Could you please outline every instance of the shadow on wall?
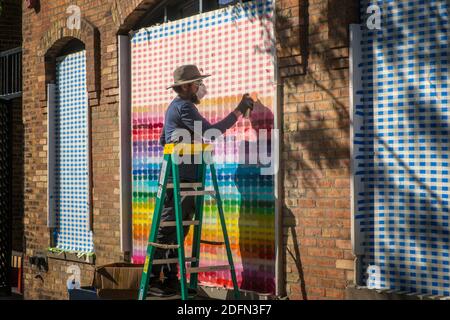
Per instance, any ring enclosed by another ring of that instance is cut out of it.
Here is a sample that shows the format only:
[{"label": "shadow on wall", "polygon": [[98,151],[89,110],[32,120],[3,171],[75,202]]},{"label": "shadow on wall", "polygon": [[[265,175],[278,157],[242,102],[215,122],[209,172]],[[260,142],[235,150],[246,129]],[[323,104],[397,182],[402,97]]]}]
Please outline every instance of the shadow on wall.
[{"label": "shadow on wall", "polygon": [[[336,199],[349,197],[349,190],[342,190],[335,182],[337,174],[347,180],[350,163],[349,131],[350,125],[348,98],[348,71],[349,24],[359,22],[359,1],[350,0],[340,1],[334,0],[314,2],[300,0],[298,10],[299,17],[298,24],[293,24],[288,12],[277,7],[277,38],[282,39],[289,35],[287,41],[279,41],[278,58],[282,88],[281,114],[282,118],[280,173],[282,179],[283,189],[281,194],[283,217],[284,240],[283,264],[285,272],[296,275],[288,280],[285,273],[285,279],[296,291],[286,292],[298,298],[308,300],[307,287],[315,287],[304,279],[305,268],[321,267],[309,262],[305,265],[302,255],[309,256],[307,248],[302,242],[302,238],[328,237],[318,228],[307,228],[302,223],[312,216],[317,219],[317,224],[325,228],[334,228],[338,234],[336,238],[350,240],[350,231],[343,230],[343,219],[334,219],[334,209],[327,207],[311,210],[298,199]],[[339,173],[329,177],[326,170],[335,170]],[[298,66],[293,65],[294,61],[301,62]],[[285,70],[293,70],[286,74]],[[292,35],[292,29],[297,31]],[[288,264],[288,259],[294,263]],[[349,211],[345,208],[340,210]]]},{"label": "shadow on wall", "polygon": [[[281,8],[278,1],[276,11],[277,16],[276,35],[271,37],[269,46],[276,49],[271,54],[277,53],[284,99],[280,104],[282,119],[280,137],[283,137],[279,173],[282,178],[283,190],[281,194],[284,226],[289,232],[283,235],[286,251],[282,252],[285,267],[288,255],[293,262],[293,273],[298,275],[298,281],[292,285],[297,286],[302,299],[308,299],[300,247],[302,237],[321,236],[321,234],[304,234],[297,224],[306,216],[301,207],[287,199],[324,197],[324,193],[334,188],[334,180],[326,176],[325,169],[348,169],[350,156],[349,139],[349,130],[350,124],[348,100],[348,68],[349,24],[358,20],[360,2],[352,0],[341,1],[333,0],[310,4],[309,0],[301,1],[299,6],[291,9]],[[243,269],[241,289],[261,292],[261,288],[275,288],[275,279],[270,279],[270,284],[255,283],[258,272],[270,271],[275,275],[275,269],[266,270],[263,265],[256,269],[254,252],[259,252],[247,243],[246,233],[251,232],[251,225],[255,218],[248,209],[252,200],[252,186],[244,181],[249,178],[248,158],[236,171],[235,182],[242,199],[239,218],[240,242]],[[266,106],[255,107],[254,116],[265,120],[263,124],[252,121],[252,129],[272,129],[267,126],[273,123],[274,115]],[[251,174],[252,183],[274,187],[274,176],[265,176],[256,171]],[[324,218],[322,224],[329,227],[342,228],[343,224],[335,220],[328,222],[326,217],[332,217],[333,213],[324,209],[320,217]],[[267,244],[267,256],[259,258],[275,260],[275,249],[272,244]],[[265,34],[273,34],[261,17],[257,17],[262,26],[266,26]],[[259,145],[259,141],[245,141],[243,146],[247,151],[252,143]],[[298,10],[298,23],[294,23],[293,15],[292,10]],[[346,234],[341,233],[341,238],[350,239],[350,232]],[[335,197],[348,197],[348,190],[345,195],[338,192]],[[255,47],[255,52],[265,52],[265,48]],[[292,238],[292,243],[288,242],[288,238]],[[294,71],[286,74],[289,69]],[[328,28],[324,28],[328,22]]]},{"label": "shadow on wall", "polygon": [[[303,224],[312,215],[320,226],[336,230],[336,238],[350,241],[350,230],[344,230],[343,219],[334,219],[335,210],[331,208],[307,208],[299,199],[313,200],[324,198],[336,199],[349,197],[349,190],[335,184],[335,177],[328,176],[328,170],[335,170],[348,180],[345,172],[350,168],[350,124],[348,97],[349,62],[348,58],[349,36],[349,23],[359,23],[359,1],[348,0],[344,1],[333,0],[317,2],[300,0],[298,24],[293,22],[291,9],[277,7],[277,41],[272,38],[272,46],[277,47],[280,72],[282,83],[282,96],[284,100],[281,104],[283,142],[280,173],[284,188],[280,197],[283,201],[283,227],[289,231],[284,234],[284,267],[290,259],[295,270],[287,272],[298,274],[298,280],[286,280],[298,289],[298,295],[303,299],[308,299],[306,287],[315,286],[307,283],[304,276],[306,268],[314,268],[311,262],[303,263],[305,256],[309,258],[308,247],[302,244],[303,238],[326,237],[319,228],[309,228]],[[425,246],[429,248],[439,247],[443,242],[448,244],[449,231],[448,225],[432,217],[440,212],[449,212],[448,201],[438,194],[417,170],[410,175],[411,182],[416,184],[424,196],[420,196],[415,192],[408,194],[404,181],[391,181],[391,175],[385,169],[379,181],[389,183],[389,192],[396,194],[406,193],[401,199],[406,203],[416,203],[418,210],[414,216],[406,219],[406,224],[402,225],[396,220],[391,224],[395,231],[404,228],[415,241],[421,237],[420,227],[434,231],[427,238]],[[448,135],[448,120],[441,110],[420,103],[420,88],[418,82],[411,82],[406,72],[397,72],[407,84],[404,95],[415,97],[412,116],[405,118],[405,125],[411,125],[424,130],[423,141],[431,141],[437,137],[433,132],[441,129],[441,135]],[[385,138],[375,136],[372,148],[381,147],[389,153],[387,161],[395,161],[405,174],[413,171],[408,162]],[[448,47],[448,40],[436,37],[435,43],[423,53],[420,41],[415,41],[414,60],[408,62],[418,64],[428,57],[438,60],[432,50]],[[401,290],[410,289],[416,278],[396,267],[392,269],[391,281],[403,284]],[[427,75],[429,87],[435,90],[435,99],[442,99],[436,90],[446,76],[444,68],[437,68],[435,77]],[[399,42],[391,42],[392,46],[383,46],[384,56],[391,56],[394,62],[402,61],[402,57],[398,56]],[[440,14],[425,17],[421,24],[428,25],[443,25],[444,21]],[[390,34],[402,34],[405,40],[408,36],[405,30],[395,19]],[[390,253],[387,241],[384,248],[387,259],[395,258],[398,252]],[[440,150],[449,150],[448,138],[438,143]],[[428,258],[425,273],[432,273],[433,266]],[[245,208],[242,208],[241,217],[243,228],[246,222]],[[422,108],[428,109],[426,118],[419,116]],[[245,186],[238,186],[244,198],[246,193]],[[373,216],[365,223],[373,226],[375,222]],[[388,203],[390,199],[387,191],[384,200]],[[435,4],[427,3],[431,11]],[[348,213],[349,208],[342,208],[343,213]]]},{"label": "shadow on wall", "polygon": [[[324,193],[333,189],[334,178],[326,177],[324,169],[348,169],[350,153],[349,144],[349,107],[346,103],[348,94],[348,26],[351,21],[348,13],[354,11],[358,14],[358,0],[329,0],[317,1],[299,0],[300,5],[288,9],[279,7],[281,2],[276,1],[277,29],[276,36],[270,38],[273,55],[277,50],[277,58],[282,78],[283,91],[281,95],[285,99],[280,104],[282,118],[280,137],[283,137],[280,175],[284,188],[280,196],[283,201],[282,208],[285,222],[283,227],[289,229],[289,234],[284,234],[286,249],[285,255],[289,255],[294,261],[295,270],[291,271],[298,274],[299,280],[293,284],[299,286],[303,299],[307,299],[306,285],[301,254],[302,236],[320,236],[320,234],[310,235],[303,233],[302,219],[306,216],[301,207],[296,206],[299,198],[308,198],[323,197]],[[242,197],[239,220],[240,239],[243,270],[242,289],[257,290],[261,287],[275,288],[274,268],[267,270],[265,266],[255,264],[255,251],[245,238],[246,233],[251,232],[252,216],[247,210],[248,206],[255,207],[248,195],[255,191],[243,180],[244,176],[248,176],[248,168],[245,164],[239,166],[236,172],[235,183]],[[251,175],[252,182],[267,186],[274,186],[274,176],[263,176],[252,170]],[[322,223],[338,229],[344,226],[335,220],[326,221],[334,214],[324,209]],[[261,284],[256,282],[258,272],[271,272],[273,276],[269,284]],[[260,259],[275,258],[273,244],[265,244],[264,256]],[[262,105],[260,112],[253,112],[255,116],[262,113],[270,120],[275,116]],[[257,129],[268,124],[252,123],[252,127]],[[292,236],[293,245],[286,243],[288,236]],[[255,47],[255,52],[267,49]],[[257,17],[264,26],[263,17]],[[272,34],[272,30],[266,30],[266,34]],[[283,256],[285,267],[287,257]],[[283,4],[294,3],[286,0]],[[291,68],[295,71],[287,74]],[[340,192],[336,197],[342,197]],[[344,237],[350,237],[349,232]]]},{"label": "shadow on wall", "polygon": [[[235,184],[241,197],[238,222],[239,230],[239,243],[243,269],[240,289],[262,293],[275,292],[275,281],[273,277],[275,270],[273,265],[258,265],[258,259],[269,261],[275,261],[275,250],[273,241],[266,241],[263,239],[272,239],[270,235],[260,232],[257,245],[248,239],[255,239],[255,235],[249,236],[255,229],[254,223],[263,217],[267,217],[274,212],[274,199],[273,195],[274,185],[274,175],[266,175],[261,169],[268,166],[259,163],[255,165],[253,161],[262,159],[250,159],[254,155],[267,155],[268,159],[272,159],[271,144],[271,138],[274,120],[274,116],[271,110],[259,101],[254,104],[254,109],[249,119],[251,125],[247,135],[247,140],[242,140],[239,150],[245,150],[245,159],[240,159],[234,177]],[[268,136],[252,135],[252,131],[259,134],[260,130],[266,130]],[[255,186],[261,188],[258,200],[255,199]],[[274,230],[274,224],[269,227]]]}]

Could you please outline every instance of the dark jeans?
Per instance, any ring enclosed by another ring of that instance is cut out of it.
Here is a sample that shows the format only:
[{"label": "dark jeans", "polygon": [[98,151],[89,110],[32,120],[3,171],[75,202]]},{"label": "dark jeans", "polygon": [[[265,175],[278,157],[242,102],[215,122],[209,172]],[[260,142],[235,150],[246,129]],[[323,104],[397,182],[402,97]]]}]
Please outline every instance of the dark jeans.
[{"label": "dark jeans", "polygon": [[[166,189],[166,195],[161,216],[161,222],[168,221],[175,221],[176,219],[174,203],[174,189]],[[158,232],[156,243],[169,244],[176,244],[177,240],[176,227],[161,227],[160,225]],[[192,219],[195,213],[195,196],[181,196],[181,204],[183,219],[183,221],[193,220]],[[177,278],[177,264],[155,265],[152,266],[152,271],[151,278],[159,278],[160,272],[163,271],[165,278]],[[178,257],[177,249],[171,249],[167,250],[165,249],[155,248],[154,259],[170,259]],[[184,226],[184,237],[185,239],[189,231],[189,226]],[[193,188],[183,188],[183,191],[191,191],[196,190]],[[183,180],[180,182],[189,182],[184,180]]]}]

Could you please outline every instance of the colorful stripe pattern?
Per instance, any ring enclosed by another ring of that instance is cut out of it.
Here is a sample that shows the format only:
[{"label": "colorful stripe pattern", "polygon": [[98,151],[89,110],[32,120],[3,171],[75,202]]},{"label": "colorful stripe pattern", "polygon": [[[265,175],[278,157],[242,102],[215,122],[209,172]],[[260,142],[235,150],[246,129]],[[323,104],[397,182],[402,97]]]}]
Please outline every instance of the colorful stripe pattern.
[{"label": "colorful stripe pattern", "polygon": [[394,289],[424,294],[450,296],[450,286],[449,167],[449,56],[449,2],[444,0],[388,0],[368,1],[362,0],[362,21],[367,21],[366,8],[373,3],[381,8],[381,30],[370,30],[364,26],[362,33],[362,84],[363,104],[356,106],[356,115],[363,118],[363,126],[355,129],[356,173],[360,187],[356,192],[357,203],[355,216],[360,232],[361,245],[364,250],[363,262],[365,270],[369,269],[368,284],[373,287]]},{"label": "colorful stripe pattern", "polygon": [[[245,163],[238,158],[238,148],[255,144],[256,138],[253,129],[273,129],[273,98],[275,93],[272,38],[272,17],[273,9],[271,0],[247,2],[241,7],[231,7],[140,30],[132,37],[132,76],[133,178],[133,263],[143,263],[155,201],[156,185],[162,158],[162,147],[158,144],[166,108],[175,96],[174,91],[165,89],[173,82],[173,71],[178,65],[195,64],[211,77],[204,80],[209,93],[198,107],[202,115],[213,123],[219,121],[236,107],[243,93],[256,92],[262,104],[252,115],[251,119],[242,119],[225,134],[230,142],[215,142],[216,167],[240,288],[269,293],[274,293],[274,176],[261,174],[261,165]],[[205,198],[205,217],[203,225],[203,239],[221,241],[222,234],[214,200]],[[201,266],[227,264],[225,247],[202,245]],[[199,274],[199,280],[205,284],[232,287],[229,271]],[[190,248],[192,244],[192,229],[185,247]],[[207,188],[212,187],[210,173],[207,171]],[[256,151],[250,151],[247,155],[256,155]]]},{"label": "colorful stripe pattern", "polygon": [[88,132],[88,111],[86,77],[86,63],[85,50],[57,58],[56,69],[56,101],[54,142],[56,142],[56,155],[54,171],[55,179],[55,188],[54,193],[57,227],[54,235],[56,243],[58,249],[79,252],[93,252],[93,238],[88,226],[89,214],[89,197]]}]

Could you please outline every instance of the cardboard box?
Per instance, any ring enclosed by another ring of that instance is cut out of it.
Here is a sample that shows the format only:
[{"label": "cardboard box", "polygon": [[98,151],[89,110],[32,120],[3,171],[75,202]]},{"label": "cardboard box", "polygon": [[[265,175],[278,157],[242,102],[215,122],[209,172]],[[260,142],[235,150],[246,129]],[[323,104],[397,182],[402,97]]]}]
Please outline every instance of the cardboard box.
[{"label": "cardboard box", "polygon": [[94,274],[93,285],[96,288],[98,297],[102,299],[119,300],[137,300],[140,283],[143,269],[143,265],[138,265],[127,263],[115,263],[97,267]]}]

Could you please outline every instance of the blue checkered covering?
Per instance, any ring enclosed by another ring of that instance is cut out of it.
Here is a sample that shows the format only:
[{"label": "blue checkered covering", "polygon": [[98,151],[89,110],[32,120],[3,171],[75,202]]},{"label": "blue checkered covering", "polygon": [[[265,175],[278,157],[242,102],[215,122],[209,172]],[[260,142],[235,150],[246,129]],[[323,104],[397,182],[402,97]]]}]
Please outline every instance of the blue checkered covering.
[{"label": "blue checkered covering", "polygon": [[57,248],[65,250],[80,252],[93,252],[92,232],[88,229],[89,208],[88,197],[89,193],[88,130],[88,112],[86,78],[86,65],[85,50],[64,56],[58,57],[56,65],[56,100],[55,123],[56,158],[54,171],[55,177],[55,204],[57,227],[55,234]]},{"label": "blue checkered covering", "polygon": [[369,270],[370,276],[369,285],[424,294],[450,296],[449,219],[449,105],[448,101],[449,69],[449,0],[395,0],[373,1],[361,0],[363,21],[367,21],[366,8],[371,4],[376,4],[382,9],[381,30],[369,30],[364,26],[362,36],[362,90],[363,104],[356,106],[356,117],[363,117],[363,125],[355,130],[355,149],[357,182],[355,215],[360,242],[364,250],[363,262],[365,270]]}]

